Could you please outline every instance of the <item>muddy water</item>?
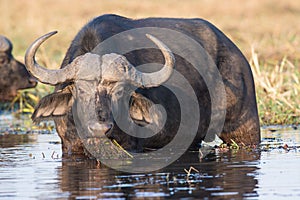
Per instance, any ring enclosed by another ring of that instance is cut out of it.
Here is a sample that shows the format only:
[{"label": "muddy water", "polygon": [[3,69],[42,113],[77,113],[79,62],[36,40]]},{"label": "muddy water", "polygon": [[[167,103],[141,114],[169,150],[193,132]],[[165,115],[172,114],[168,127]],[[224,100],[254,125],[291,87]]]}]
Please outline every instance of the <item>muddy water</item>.
[{"label": "muddy water", "polygon": [[[22,120],[13,125],[11,120],[16,121],[7,116],[0,118],[1,131],[0,135],[0,199],[146,199],[163,199],[167,198],[174,199],[184,198],[191,199],[281,199],[300,199],[300,127],[267,127],[263,128],[262,145],[258,150],[232,150],[225,152],[216,152],[203,159],[199,159],[198,152],[190,152],[183,156],[180,160],[165,168],[155,172],[144,174],[119,172],[92,161],[73,159],[62,159],[59,139],[54,131],[32,131],[26,128]],[[189,176],[184,169],[189,170],[191,166],[198,171],[192,169]]]}]

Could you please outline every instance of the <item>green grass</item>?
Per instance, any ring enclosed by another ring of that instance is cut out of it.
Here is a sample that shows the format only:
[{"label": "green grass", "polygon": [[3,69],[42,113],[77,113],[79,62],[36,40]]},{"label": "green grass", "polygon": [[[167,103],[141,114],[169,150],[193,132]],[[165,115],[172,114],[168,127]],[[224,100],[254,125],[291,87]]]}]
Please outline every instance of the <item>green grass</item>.
[{"label": "green grass", "polygon": [[39,83],[36,88],[25,89],[23,90],[19,90],[17,95],[8,105],[7,103],[5,108],[7,111],[11,111],[17,114],[24,113],[31,114],[34,112],[34,108],[38,103],[42,97],[54,91],[54,87],[53,87]]}]

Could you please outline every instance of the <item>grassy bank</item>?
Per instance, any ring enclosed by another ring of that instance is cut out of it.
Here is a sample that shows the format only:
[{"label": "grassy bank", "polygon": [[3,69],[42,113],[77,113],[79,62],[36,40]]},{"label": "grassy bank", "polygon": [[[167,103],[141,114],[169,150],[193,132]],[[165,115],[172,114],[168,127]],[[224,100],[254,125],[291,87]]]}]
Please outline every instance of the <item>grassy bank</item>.
[{"label": "grassy bank", "polygon": [[[229,36],[240,48],[251,64],[255,79],[261,124],[288,124],[300,122],[300,100],[298,96],[300,92],[300,69],[299,65],[300,55],[300,4],[293,0],[256,0],[248,1],[230,0],[222,2],[215,0],[189,0],[185,1],[163,0],[130,0],[123,2],[117,0],[101,1],[97,0],[81,1],[77,0],[69,1],[62,0],[54,1],[42,0],[38,1],[30,0],[0,0],[1,11],[0,15],[1,21],[0,34],[10,37],[14,44],[14,53],[17,58],[22,60],[27,47],[36,37],[53,30],[58,30],[59,34],[51,39],[41,50],[38,55],[39,61],[51,68],[58,67],[71,41],[80,28],[93,17],[107,13],[113,13],[135,18],[154,16],[171,17],[204,18],[213,23]],[[38,94],[39,90],[32,90],[34,94]]]}]

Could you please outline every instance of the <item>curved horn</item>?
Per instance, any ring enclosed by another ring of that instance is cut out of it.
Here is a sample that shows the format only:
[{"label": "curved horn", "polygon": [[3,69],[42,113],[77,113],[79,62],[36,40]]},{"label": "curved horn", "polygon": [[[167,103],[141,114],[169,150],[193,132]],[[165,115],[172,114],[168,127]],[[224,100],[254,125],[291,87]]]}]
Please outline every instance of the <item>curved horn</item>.
[{"label": "curved horn", "polygon": [[40,45],[46,40],[53,35],[57,33],[57,31],[53,31],[42,36],[35,40],[27,50],[25,56],[25,65],[28,71],[36,78],[41,82],[46,84],[55,85],[66,81],[71,80],[74,78],[76,69],[74,67],[70,67],[70,65],[68,65],[62,69],[54,70],[47,69],[39,65],[35,60],[35,55]]},{"label": "curved horn", "polygon": [[156,87],[160,85],[168,80],[172,74],[175,64],[175,59],[173,54],[169,48],[162,42],[155,37],[149,34],[146,34],[147,37],[157,45],[162,52],[163,55],[165,59],[165,63],[163,67],[158,71],[151,73],[143,73],[139,71],[137,71],[137,77],[139,77],[138,80],[135,80],[137,83],[145,87]]},{"label": "curved horn", "polygon": [[0,35],[0,51],[3,52],[10,51],[11,53],[12,48],[12,44],[9,39],[4,36]]}]

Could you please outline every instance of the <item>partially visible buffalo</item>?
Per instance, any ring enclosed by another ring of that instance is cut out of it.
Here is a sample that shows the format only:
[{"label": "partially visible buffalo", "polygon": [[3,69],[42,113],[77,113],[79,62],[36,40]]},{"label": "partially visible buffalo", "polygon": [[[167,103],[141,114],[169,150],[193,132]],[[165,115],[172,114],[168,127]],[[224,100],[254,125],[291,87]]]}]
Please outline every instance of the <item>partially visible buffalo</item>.
[{"label": "partially visible buffalo", "polygon": [[[183,33],[198,42],[206,51],[217,67],[224,83],[227,101],[225,122],[222,130],[221,137],[225,142],[230,143],[231,139],[240,144],[251,145],[260,143],[260,129],[253,78],[249,64],[238,48],[219,30],[207,21],[199,19],[146,18],[134,20],[115,15],[104,15],[94,19],[81,29],[72,42],[59,70],[49,70],[36,63],[34,56],[40,44],[50,37],[53,33],[43,36],[37,40],[28,48],[25,60],[28,71],[40,81],[47,84],[56,85],[56,91],[41,100],[32,117],[34,121],[54,119],[58,133],[62,140],[63,153],[72,154],[82,154],[85,148],[81,139],[77,134],[72,112],[72,106],[75,102],[79,102],[84,110],[97,115],[97,122],[92,117],[83,122],[88,128],[89,133],[85,137],[94,138],[106,136],[116,141],[127,150],[140,151],[150,148],[160,148],[169,143],[176,133],[180,122],[180,107],[176,98],[169,90],[162,86],[171,76],[174,68],[187,79],[194,90],[198,100],[201,113],[198,129],[197,134],[191,147],[196,149],[205,136],[210,122],[211,106],[209,91],[203,79],[184,58],[172,53],[172,48],[168,49],[169,44],[164,44],[152,36],[148,37],[161,49],[147,49],[132,51],[125,55],[111,54],[102,55],[94,54],[93,50],[98,44],[116,34],[137,28],[150,27],[166,28]],[[115,122],[112,112],[112,103],[119,101],[129,84],[140,88],[131,94],[130,105],[130,116],[133,121],[140,126],[144,126],[148,124],[159,123],[162,115],[159,110],[149,111],[154,102],[160,104],[165,108],[168,117],[163,129],[156,135],[147,139],[130,136],[121,130]],[[133,67],[147,63],[166,63],[158,72],[144,73]],[[98,69],[100,76],[92,78],[94,73],[93,69]],[[135,42],[134,37],[131,42]],[[189,120],[194,120],[191,116]],[[117,46],[121,44],[113,44]]]},{"label": "partially visible buffalo", "polygon": [[0,36],[0,71],[1,69],[0,78],[0,101],[9,101],[13,99],[17,94],[17,90],[22,89],[35,87],[37,83],[36,79],[30,75],[23,64],[13,58],[12,51],[13,46],[9,39],[1,35]]}]

